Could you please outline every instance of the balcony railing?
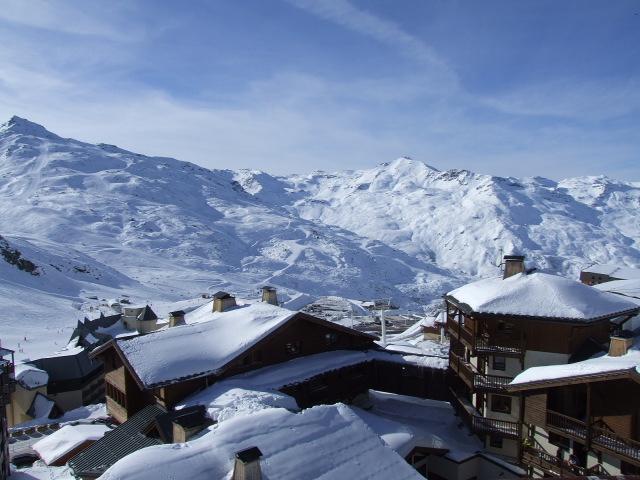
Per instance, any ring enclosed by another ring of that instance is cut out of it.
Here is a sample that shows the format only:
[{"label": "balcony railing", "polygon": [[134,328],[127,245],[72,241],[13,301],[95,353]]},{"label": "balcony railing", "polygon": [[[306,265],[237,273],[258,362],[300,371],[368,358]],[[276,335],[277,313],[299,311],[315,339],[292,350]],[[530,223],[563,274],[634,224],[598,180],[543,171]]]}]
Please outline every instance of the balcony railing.
[{"label": "balcony railing", "polygon": [[527,465],[537,468],[553,475],[563,477],[586,476],[590,473],[586,468],[570,464],[540,449],[531,447],[525,447],[522,454],[522,461]]},{"label": "balcony railing", "polygon": [[479,373],[475,373],[474,378],[474,387],[476,390],[488,392],[505,392],[509,384],[513,379],[512,377],[498,376]]},{"label": "balcony railing", "polygon": [[594,447],[634,460],[634,463],[640,463],[640,442],[620,436],[609,430],[599,427],[593,427],[591,440]]},{"label": "balcony railing", "polygon": [[525,350],[523,342],[519,339],[509,335],[500,334],[498,335],[479,336],[476,341],[475,348],[478,353],[483,354],[519,355],[523,355]]},{"label": "balcony railing", "polygon": [[466,328],[453,318],[449,317],[447,320],[446,324],[449,334],[453,336],[460,341],[462,341],[468,345],[471,349],[475,349],[475,336],[473,332]]},{"label": "balcony railing", "polygon": [[473,417],[472,427],[475,432],[482,434],[493,434],[508,438],[519,439],[520,437],[520,423],[477,416]]},{"label": "balcony railing", "polygon": [[454,352],[450,350],[449,363],[450,368],[471,388],[478,391],[491,392],[505,392],[508,385],[513,379],[509,377],[500,376],[485,374],[478,372],[476,368]]},{"label": "balcony railing", "polygon": [[584,422],[574,418],[551,410],[547,410],[546,420],[548,429],[555,432],[579,441],[585,442],[587,438],[587,426]]}]

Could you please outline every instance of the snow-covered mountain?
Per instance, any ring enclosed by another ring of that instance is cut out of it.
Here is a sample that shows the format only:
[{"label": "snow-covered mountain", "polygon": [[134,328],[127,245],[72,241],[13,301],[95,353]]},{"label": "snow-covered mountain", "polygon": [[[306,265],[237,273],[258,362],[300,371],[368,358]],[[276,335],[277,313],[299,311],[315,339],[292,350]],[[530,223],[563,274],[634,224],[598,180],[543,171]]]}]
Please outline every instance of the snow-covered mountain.
[{"label": "snow-covered mountain", "polygon": [[602,177],[572,179],[557,183],[543,178],[523,179],[493,177],[462,170],[441,171],[405,157],[367,170],[277,177],[259,171],[210,170],[171,158],[147,157],[104,144],[94,145],[59,137],[40,126],[16,116],[0,127],[0,232],[5,252],[15,252],[38,268],[33,275],[0,255],[0,303],[5,307],[0,325],[4,339],[32,337],[45,325],[52,330],[72,326],[76,318],[100,307],[88,297],[111,298],[127,293],[137,302],[151,301],[156,307],[220,288],[245,296],[256,296],[258,287],[266,283],[276,285],[283,297],[336,295],[357,299],[392,297],[395,304],[413,309],[439,298],[444,292],[476,276],[498,273],[497,261],[501,253],[522,252],[539,268],[572,276],[588,263],[603,262],[640,266],[640,183],[620,182]]}]

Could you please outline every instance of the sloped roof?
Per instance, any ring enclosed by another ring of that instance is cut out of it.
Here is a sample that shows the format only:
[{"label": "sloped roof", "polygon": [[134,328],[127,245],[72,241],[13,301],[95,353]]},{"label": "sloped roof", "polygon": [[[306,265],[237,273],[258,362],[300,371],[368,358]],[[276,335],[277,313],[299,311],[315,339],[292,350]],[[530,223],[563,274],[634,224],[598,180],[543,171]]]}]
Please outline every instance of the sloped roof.
[{"label": "sloped roof", "polygon": [[79,388],[86,380],[96,376],[100,373],[103,367],[101,362],[90,358],[86,350],[79,349],[77,353],[65,355],[58,355],[36,359],[32,363],[47,373],[49,377],[49,382],[48,393],[56,393]]},{"label": "sloped roof", "polygon": [[635,299],[636,300],[630,300],[640,304],[640,279],[633,279],[631,280],[617,280],[605,282],[594,286],[598,290],[604,291],[621,295]]},{"label": "sloped roof", "polygon": [[640,380],[640,338],[636,338],[634,343],[625,355],[611,357],[607,354],[599,354],[589,359],[579,362],[566,364],[532,367],[522,372],[513,379],[509,386],[513,390],[527,389],[559,382],[564,384],[570,379],[605,379],[612,376],[631,376]]},{"label": "sloped roof", "polygon": [[140,321],[148,321],[157,320],[158,318],[154,311],[147,304],[136,318]]},{"label": "sloped roof", "polygon": [[623,266],[607,264],[596,264],[584,269],[584,272],[600,274],[605,275],[622,280],[636,279],[640,279],[640,269]]},{"label": "sloped roof", "polygon": [[234,467],[235,453],[257,446],[262,454],[260,462],[264,478],[284,480],[343,478],[354,480],[386,480],[392,478],[396,480],[416,480],[424,478],[398,454],[384,444],[377,434],[360,419],[351,408],[341,404],[317,406],[296,414],[283,409],[268,409],[249,415],[236,417],[218,424],[216,428],[197,439],[183,444],[166,445],[142,450],[123,459],[105,473],[103,480],[153,480],[173,478],[188,478],[192,480],[230,478]]},{"label": "sloped roof", "polygon": [[166,412],[159,405],[151,405],[144,408],[115,429],[103,437],[87,449],[74,457],[67,463],[77,477],[85,476],[97,477],[119,460],[145,447],[162,444],[162,440],[148,437],[142,433],[157,417]]},{"label": "sloped roof", "polygon": [[80,424],[78,425],[66,425],[35,443],[32,447],[44,462],[49,465],[62,458],[87,441],[96,441],[103,437],[111,428],[103,424]]},{"label": "sloped roof", "polygon": [[190,313],[187,317],[199,322],[171,328],[129,339],[116,340],[118,346],[135,373],[146,388],[168,383],[177,379],[214,373],[293,317],[297,313],[264,303],[249,304],[224,312],[213,312],[210,303]]},{"label": "sloped roof", "polygon": [[637,312],[639,306],[619,296],[601,291],[573,280],[540,272],[529,273],[520,273],[504,279],[500,277],[480,280],[466,285],[448,293],[447,297],[462,308],[474,313],[522,316],[579,321],[588,321]]}]

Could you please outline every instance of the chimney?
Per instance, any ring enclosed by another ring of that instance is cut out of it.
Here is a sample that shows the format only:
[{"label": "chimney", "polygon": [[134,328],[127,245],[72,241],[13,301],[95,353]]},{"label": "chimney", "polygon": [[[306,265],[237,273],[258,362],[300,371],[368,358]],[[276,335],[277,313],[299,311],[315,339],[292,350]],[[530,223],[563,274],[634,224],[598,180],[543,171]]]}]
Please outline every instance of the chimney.
[{"label": "chimney", "polygon": [[235,453],[235,459],[234,470],[232,480],[261,480],[260,458],[262,454],[258,447],[252,447]]},{"label": "chimney", "polygon": [[262,302],[268,303],[272,305],[278,306],[277,292],[275,288],[268,286],[264,286],[262,289]]},{"label": "chimney", "polygon": [[504,271],[503,280],[516,274],[524,272],[525,268],[524,261],[525,256],[517,255],[504,255]]},{"label": "chimney", "polygon": [[222,312],[226,311],[231,308],[236,306],[235,298],[226,292],[220,291],[213,295],[213,312]]},{"label": "chimney", "polygon": [[169,313],[169,327],[172,327],[185,324],[185,312],[181,310],[177,310],[179,311],[174,311]]},{"label": "chimney", "polygon": [[620,332],[611,335],[610,341],[609,352],[609,356],[614,357],[618,357],[626,354],[633,343],[633,337],[631,332],[625,331],[618,331]]}]

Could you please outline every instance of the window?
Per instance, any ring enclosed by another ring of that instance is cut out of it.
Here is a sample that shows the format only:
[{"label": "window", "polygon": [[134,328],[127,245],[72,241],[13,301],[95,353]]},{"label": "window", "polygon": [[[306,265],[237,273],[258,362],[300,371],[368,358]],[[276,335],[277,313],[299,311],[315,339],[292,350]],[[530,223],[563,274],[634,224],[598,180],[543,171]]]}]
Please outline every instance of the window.
[{"label": "window", "polygon": [[300,346],[300,341],[294,341],[296,342],[291,342],[286,344],[285,347],[286,352],[290,355],[295,355],[299,354],[301,349]]},{"label": "window", "polygon": [[490,438],[490,447],[502,449],[503,447],[503,438],[495,435],[491,435]]},{"label": "window", "polygon": [[325,333],[325,341],[327,346],[332,346],[336,344],[338,340],[338,336],[335,332]]},{"label": "window", "polygon": [[508,414],[511,413],[511,397],[507,396],[493,394],[491,402],[491,410],[494,412],[504,413]]},{"label": "window", "polygon": [[506,369],[506,358],[502,356],[493,356],[493,369],[496,370],[505,371]]},{"label": "window", "polygon": [[506,322],[502,321],[498,321],[498,330],[502,333],[511,333],[513,330],[513,324],[511,323]]},{"label": "window", "polygon": [[105,382],[106,395],[122,407],[126,408],[126,398],[125,394],[113,385],[111,383]]}]

